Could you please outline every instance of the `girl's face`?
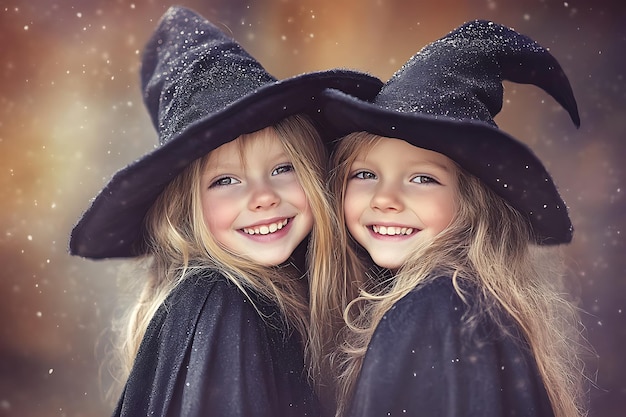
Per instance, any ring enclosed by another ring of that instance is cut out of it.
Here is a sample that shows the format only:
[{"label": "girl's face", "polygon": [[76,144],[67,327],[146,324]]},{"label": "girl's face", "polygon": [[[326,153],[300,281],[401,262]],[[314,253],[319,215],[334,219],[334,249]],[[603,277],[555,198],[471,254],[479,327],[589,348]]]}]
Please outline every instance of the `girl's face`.
[{"label": "girl's face", "polygon": [[210,153],[201,181],[202,191],[202,207],[204,220],[210,232],[219,244],[236,253],[266,266],[277,265],[287,260],[298,245],[312,231],[313,217],[305,193],[298,180],[291,162],[273,128],[267,128],[255,133],[244,143],[238,139],[223,145]]},{"label": "girl's face", "polygon": [[394,270],[398,269],[406,260],[417,243],[422,239],[434,237],[450,224],[455,213],[457,190],[457,168],[449,158],[441,154],[413,146],[403,140],[387,138],[383,138],[368,151],[359,155],[350,168],[344,202],[344,211],[347,228],[355,240],[364,247],[377,265]]}]

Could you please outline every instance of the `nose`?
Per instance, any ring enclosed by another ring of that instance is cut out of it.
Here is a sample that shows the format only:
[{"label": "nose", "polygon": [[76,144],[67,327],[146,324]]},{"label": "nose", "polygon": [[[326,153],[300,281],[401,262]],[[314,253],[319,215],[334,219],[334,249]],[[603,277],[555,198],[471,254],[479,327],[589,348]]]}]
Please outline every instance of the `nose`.
[{"label": "nose", "polygon": [[394,185],[380,182],[377,186],[370,203],[372,209],[385,212],[402,211],[404,207],[401,196],[401,191]]},{"label": "nose", "polygon": [[263,182],[252,185],[251,195],[249,202],[249,209],[254,211],[267,209],[270,208],[275,207],[279,204],[281,200],[279,195],[273,187],[269,184]]}]

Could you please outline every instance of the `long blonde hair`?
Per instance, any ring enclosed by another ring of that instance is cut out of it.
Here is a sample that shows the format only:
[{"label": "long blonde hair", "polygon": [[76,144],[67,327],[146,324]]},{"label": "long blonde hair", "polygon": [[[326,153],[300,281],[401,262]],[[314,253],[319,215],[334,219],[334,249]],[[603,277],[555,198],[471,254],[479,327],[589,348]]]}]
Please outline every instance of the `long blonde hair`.
[{"label": "long blonde hair", "polygon": [[[334,372],[339,381],[337,397],[338,405],[337,415],[341,415],[349,402],[368,344],[377,325],[387,311],[399,300],[417,287],[444,273],[452,278],[461,298],[465,296],[457,285],[459,279],[470,281],[480,290],[480,294],[465,322],[469,330],[483,313],[500,325],[497,311],[504,310],[517,322],[531,349],[555,413],[557,417],[584,416],[582,404],[582,362],[578,353],[580,334],[580,324],[575,306],[563,296],[563,271],[557,248],[542,247],[532,244],[532,233],[526,219],[505,201],[483,185],[480,180],[458,167],[459,191],[457,212],[451,224],[430,242],[418,247],[393,278],[375,286],[367,278],[367,263],[359,258],[355,243],[343,226],[340,243],[344,250],[343,259],[350,263],[347,269],[364,290],[345,306],[344,317],[346,324],[343,335],[344,341],[331,356]],[[333,160],[336,168],[331,177],[331,189],[337,200],[336,208],[337,216],[343,219],[343,199],[350,167],[359,152],[367,152],[381,138],[368,133],[360,132],[346,136],[337,147]]]},{"label": "long blonde hair", "polygon": [[[316,129],[306,115],[297,115],[285,119],[274,126],[285,150],[293,165],[314,217],[314,225],[308,241],[305,265],[266,267],[228,251],[218,243],[208,231],[203,219],[200,196],[200,178],[208,159],[208,155],[193,162],[166,187],[151,208],[145,219],[146,239],[149,255],[139,259],[137,265],[146,277],[136,304],[118,321],[117,329],[120,334],[120,343],[115,355],[117,382],[122,383],[130,372],[133,362],[150,320],[175,287],[189,275],[204,270],[217,270],[247,295],[250,290],[275,303],[283,313],[286,326],[297,331],[304,341],[309,327],[306,281],[299,279],[307,273],[317,281],[321,280],[315,276],[326,276],[333,266],[329,255],[333,236],[326,225],[335,223],[328,200],[325,184],[327,153]],[[242,135],[242,146],[249,140],[255,140],[253,134]],[[130,276],[124,278],[137,280]]]}]

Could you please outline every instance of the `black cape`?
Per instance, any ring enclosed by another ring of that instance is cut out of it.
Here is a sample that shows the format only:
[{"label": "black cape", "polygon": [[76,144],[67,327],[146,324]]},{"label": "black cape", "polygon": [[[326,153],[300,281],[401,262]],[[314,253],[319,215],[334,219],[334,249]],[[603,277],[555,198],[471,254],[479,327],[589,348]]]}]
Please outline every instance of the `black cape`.
[{"label": "black cape", "polygon": [[[469,307],[457,295],[449,278],[440,277],[416,291],[410,293],[394,305],[382,319],[375,331],[365,356],[363,365],[347,415],[351,417],[396,416],[495,417],[513,416],[520,417],[553,416],[552,408],[534,360],[523,337],[510,316],[502,314],[502,320],[508,328],[508,335],[503,334],[487,315],[481,315],[481,319],[471,336],[463,331],[463,315]],[[470,300],[472,288],[468,288]]]},{"label": "black cape", "polygon": [[170,295],[151,320],[114,415],[126,417],[196,417],[203,416],[238,417],[319,416],[319,404],[307,381],[304,365],[302,342],[295,332],[286,332],[277,307],[255,297],[255,304],[265,317],[261,316],[239,289],[219,274],[214,272],[211,276],[186,278]]}]

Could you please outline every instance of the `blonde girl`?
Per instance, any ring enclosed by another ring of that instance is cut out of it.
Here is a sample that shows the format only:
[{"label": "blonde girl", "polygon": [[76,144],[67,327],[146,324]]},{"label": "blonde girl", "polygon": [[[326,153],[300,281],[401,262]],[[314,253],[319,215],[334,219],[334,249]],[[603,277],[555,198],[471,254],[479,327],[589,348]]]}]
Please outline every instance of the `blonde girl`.
[{"label": "blonde girl", "polygon": [[120,354],[121,379],[125,382],[114,416],[314,416],[320,413],[319,401],[312,389],[303,354],[309,327],[308,276],[328,277],[332,272],[331,232],[335,223],[326,195],[324,173],[327,152],[310,115],[317,114],[316,99],[323,89],[331,86],[365,98],[377,92],[381,82],[360,72],[334,71],[305,74],[278,82],[235,42],[195,12],[175,6],[164,15],[143,54],[142,83],[146,105],[159,135],[160,147],[114,175],[73,230],[70,245],[71,253],[92,259],[134,257],[141,266],[140,272],[143,288],[136,304],[127,317]]},{"label": "blonde girl", "polygon": [[474,21],[462,26],[418,52],[383,87],[371,104],[337,91],[330,92],[325,112],[332,124],[346,134],[337,144],[332,162],[335,169],[331,182],[338,214],[345,225],[340,241],[346,265],[342,292],[353,301],[328,300],[329,308],[344,308],[345,329],[334,329],[344,337],[330,361],[337,379],[338,416],[548,416],[569,417],[585,415],[581,397],[582,366],[577,352],[579,327],[575,308],[564,295],[558,244],[569,243],[573,231],[566,207],[543,164],[526,146],[498,128],[492,119],[502,106],[502,79],[539,85],[565,107],[575,124],[579,124],[577,108],[568,80],[554,57],[530,38],[492,22]]}]

